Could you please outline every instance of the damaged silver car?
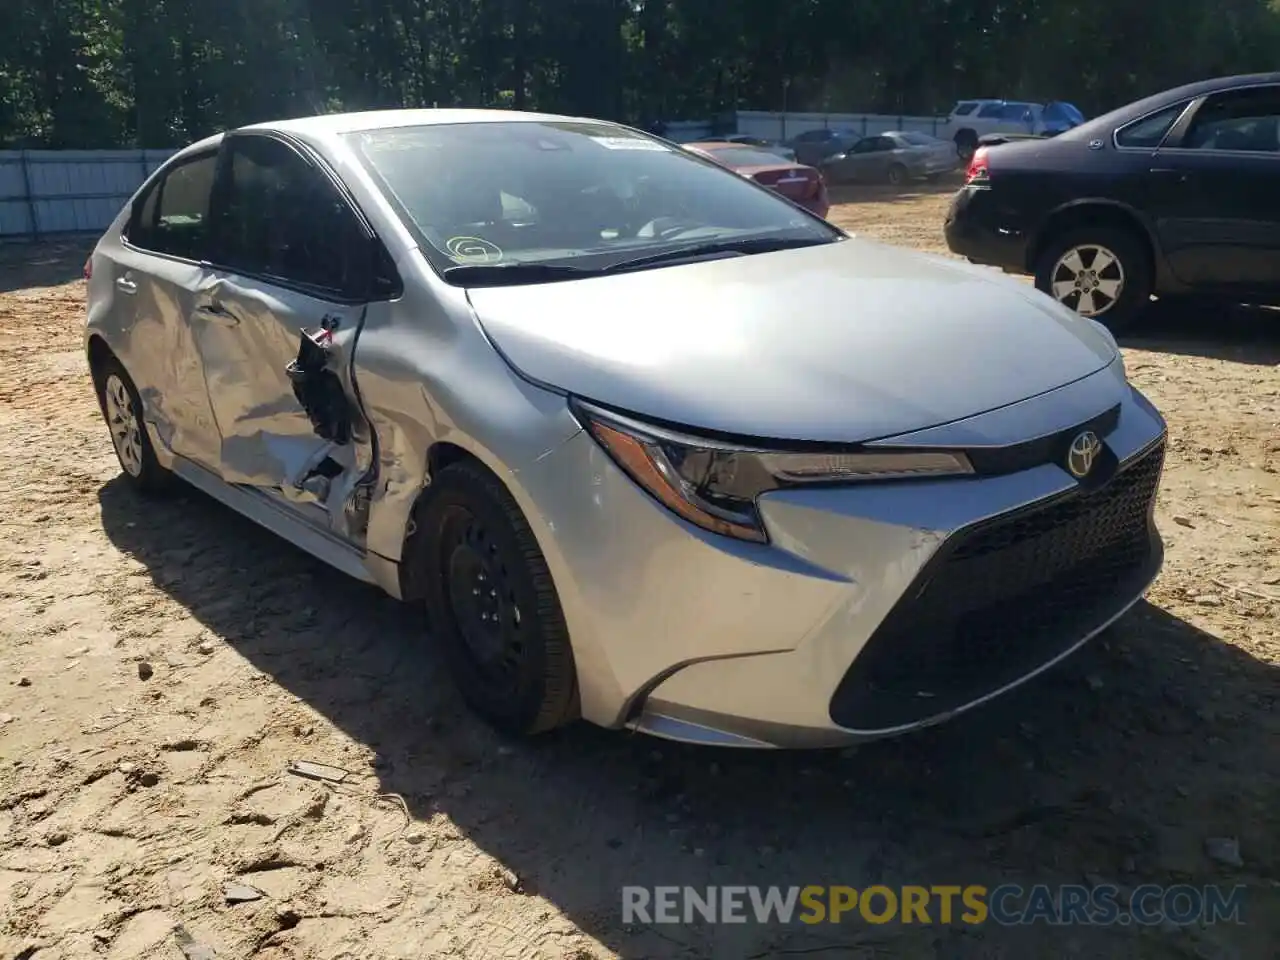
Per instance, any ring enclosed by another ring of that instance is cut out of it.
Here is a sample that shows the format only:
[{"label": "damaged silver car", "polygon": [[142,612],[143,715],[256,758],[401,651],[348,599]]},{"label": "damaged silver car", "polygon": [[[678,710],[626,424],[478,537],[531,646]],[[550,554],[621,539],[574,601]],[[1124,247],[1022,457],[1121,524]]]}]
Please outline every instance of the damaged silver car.
[{"label": "damaged silver car", "polygon": [[125,479],[146,495],[182,480],[337,568],[425,609],[466,702],[499,730],[523,736],[579,719],[686,741],[743,747],[828,746],[919,729],[974,707],[1054,665],[1123,614],[1147,589],[1163,559],[1152,510],[1163,469],[1165,422],[1128,380],[1109,333],[1025,285],[968,265],[854,238],[769,190],[667,142],[614,123],[500,111],[406,110],[313,117],[242,128],[186,147],[147,180],[99,241],[88,264],[87,358]]}]

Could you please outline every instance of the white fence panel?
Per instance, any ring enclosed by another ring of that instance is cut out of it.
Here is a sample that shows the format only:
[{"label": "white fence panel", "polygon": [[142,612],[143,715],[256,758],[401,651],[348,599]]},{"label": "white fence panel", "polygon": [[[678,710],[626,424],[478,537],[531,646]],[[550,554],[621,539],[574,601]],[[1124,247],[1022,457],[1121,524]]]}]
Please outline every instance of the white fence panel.
[{"label": "white fence panel", "polygon": [[32,150],[28,151],[0,151],[0,239],[36,239],[44,236],[99,232],[107,226],[144,179],[173,153],[168,150],[65,150],[55,151]]},{"label": "white fence panel", "polygon": [[864,136],[877,134],[893,130],[916,131],[936,136],[946,136],[946,117],[837,113],[787,113],[752,111],[737,111],[737,128],[739,133],[773,139],[790,139],[801,133],[816,129],[851,130]]}]

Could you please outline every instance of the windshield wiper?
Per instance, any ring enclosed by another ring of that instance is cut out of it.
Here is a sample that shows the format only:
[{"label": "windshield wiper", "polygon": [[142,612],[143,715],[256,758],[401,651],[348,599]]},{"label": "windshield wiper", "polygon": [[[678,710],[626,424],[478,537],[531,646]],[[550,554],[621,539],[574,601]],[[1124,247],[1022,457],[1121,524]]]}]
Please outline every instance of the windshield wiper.
[{"label": "windshield wiper", "polygon": [[442,275],[446,282],[462,284],[468,286],[499,286],[509,284],[523,284],[575,279],[599,274],[600,270],[569,265],[512,262],[505,264],[465,264],[449,267],[443,270]]},{"label": "windshield wiper", "polygon": [[541,283],[577,279],[644,268],[652,265],[696,260],[706,257],[756,254],[825,244],[835,241],[827,239],[766,237],[692,243],[658,253],[623,260],[607,266],[594,268],[562,264],[530,262],[516,262],[489,264],[460,264],[443,269],[442,276],[446,282],[475,287]]},{"label": "windshield wiper", "polygon": [[814,246],[835,242],[831,239],[766,237],[704,242],[686,245],[676,249],[621,261],[600,269],[600,273],[616,273],[664,263],[692,260],[719,255],[747,255]]}]

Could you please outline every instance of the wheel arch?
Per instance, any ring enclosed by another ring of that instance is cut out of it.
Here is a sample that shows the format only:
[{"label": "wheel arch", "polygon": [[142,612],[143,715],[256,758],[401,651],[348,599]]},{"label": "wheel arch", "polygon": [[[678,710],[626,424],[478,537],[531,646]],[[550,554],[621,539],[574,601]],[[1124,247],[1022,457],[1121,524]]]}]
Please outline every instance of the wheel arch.
[{"label": "wheel arch", "polygon": [[1025,270],[1034,274],[1036,267],[1048,244],[1057,236],[1066,231],[1089,225],[1101,225],[1125,230],[1133,234],[1146,253],[1153,278],[1159,275],[1160,265],[1159,247],[1153,232],[1147,222],[1134,209],[1116,201],[1101,199],[1082,199],[1072,201],[1057,208],[1047,216],[1036,230],[1026,248]]},{"label": "wheel arch", "polygon": [[409,522],[404,533],[399,567],[401,599],[412,602],[424,598],[423,587],[416,579],[416,565],[412,561],[419,531],[418,521],[434,492],[433,480],[442,471],[455,464],[465,462],[484,470],[513,495],[519,505],[521,499],[504,479],[500,470],[479,451],[448,440],[438,440],[429,447],[426,456],[425,482],[413,502],[409,516]]},{"label": "wheel arch", "polygon": [[103,367],[108,360],[116,357],[115,353],[102,335],[96,332],[89,335],[85,346],[87,363],[95,385],[99,384]]}]

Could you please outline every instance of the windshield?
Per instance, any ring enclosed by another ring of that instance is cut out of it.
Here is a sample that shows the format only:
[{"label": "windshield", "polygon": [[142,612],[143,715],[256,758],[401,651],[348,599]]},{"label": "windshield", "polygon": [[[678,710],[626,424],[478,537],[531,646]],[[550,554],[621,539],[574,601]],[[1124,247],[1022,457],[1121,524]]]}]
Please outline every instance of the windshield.
[{"label": "windshield", "polygon": [[727,165],[735,167],[758,166],[772,166],[785,165],[786,161],[777,155],[766,151],[733,147],[735,148],[713,149],[707,150],[715,159]]},{"label": "windshield", "polygon": [[595,269],[672,249],[742,240],[835,241],[843,235],[822,221],[722,167],[627,128],[596,122],[523,120],[388,128],[345,135],[347,140],[418,238],[423,251],[438,271],[461,265],[556,264]]}]

